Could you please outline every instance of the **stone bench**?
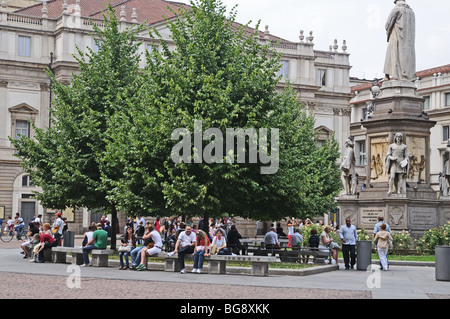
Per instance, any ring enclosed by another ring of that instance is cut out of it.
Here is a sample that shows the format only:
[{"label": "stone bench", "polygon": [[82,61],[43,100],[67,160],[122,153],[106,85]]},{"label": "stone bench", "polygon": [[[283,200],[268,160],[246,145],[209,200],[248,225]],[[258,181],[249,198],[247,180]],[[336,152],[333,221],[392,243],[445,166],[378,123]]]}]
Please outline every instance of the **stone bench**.
[{"label": "stone bench", "polygon": [[251,263],[251,275],[256,276],[268,276],[269,272],[268,271],[270,262],[276,262],[277,258],[276,257],[260,256],[245,256],[235,255],[237,256],[229,255],[213,255],[209,257],[209,265],[208,272],[215,274],[226,274],[226,261],[236,261],[247,262]]},{"label": "stone bench", "polygon": [[[72,264],[80,265],[84,263],[83,258],[83,254],[82,247],[63,247],[60,246],[52,248],[52,261],[55,263],[66,263],[66,257],[67,253],[72,254]],[[93,249],[90,253],[92,256],[91,264],[95,267],[108,267],[108,260],[109,256],[115,253],[115,251],[110,249]]]},{"label": "stone bench", "polygon": [[[209,264],[208,269],[209,274],[226,274],[226,265],[227,261],[232,261],[251,262],[251,275],[258,276],[268,276],[268,267],[270,262],[276,262],[277,258],[275,257],[258,256],[226,255],[212,255],[203,259],[208,260]],[[181,270],[177,255],[171,256],[166,255],[165,260],[164,271],[173,272],[177,272]],[[193,259],[193,255],[189,254],[185,256],[185,259]]]},{"label": "stone bench", "polygon": [[[30,259],[34,259],[35,257],[34,248],[39,244],[35,243],[31,244],[31,242],[26,248],[27,252],[30,257]],[[52,260],[52,253],[51,249],[44,249],[44,261],[47,262],[51,262]]]}]

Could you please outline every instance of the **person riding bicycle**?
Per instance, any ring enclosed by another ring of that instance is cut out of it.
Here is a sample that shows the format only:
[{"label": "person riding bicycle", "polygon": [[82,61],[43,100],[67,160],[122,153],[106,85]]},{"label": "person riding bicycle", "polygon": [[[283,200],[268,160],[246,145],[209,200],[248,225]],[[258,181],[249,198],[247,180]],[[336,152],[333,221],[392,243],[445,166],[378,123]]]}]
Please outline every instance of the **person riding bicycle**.
[{"label": "person riding bicycle", "polygon": [[14,222],[15,230],[17,235],[17,239],[19,239],[20,241],[21,236],[20,234],[25,225],[23,220],[20,216],[19,213],[16,213],[15,221]]}]

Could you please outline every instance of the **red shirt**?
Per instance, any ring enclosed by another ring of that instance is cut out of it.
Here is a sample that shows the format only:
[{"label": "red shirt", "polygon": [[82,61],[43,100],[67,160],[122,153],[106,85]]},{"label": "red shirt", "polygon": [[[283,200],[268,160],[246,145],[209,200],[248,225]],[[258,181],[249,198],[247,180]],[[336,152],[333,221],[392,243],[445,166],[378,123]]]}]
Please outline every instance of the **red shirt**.
[{"label": "red shirt", "polygon": [[40,241],[42,243],[46,242],[51,243],[55,242],[54,241],[54,239],[50,234],[46,233],[43,233],[45,234],[41,234]]}]

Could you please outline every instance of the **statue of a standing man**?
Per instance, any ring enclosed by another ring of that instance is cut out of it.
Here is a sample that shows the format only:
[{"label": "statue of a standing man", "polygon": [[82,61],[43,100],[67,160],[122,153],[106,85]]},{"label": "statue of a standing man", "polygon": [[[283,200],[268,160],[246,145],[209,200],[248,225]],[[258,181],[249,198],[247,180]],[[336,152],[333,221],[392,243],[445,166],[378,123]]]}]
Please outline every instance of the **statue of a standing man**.
[{"label": "statue of a standing man", "polygon": [[342,175],[341,177],[344,188],[347,195],[356,195],[357,182],[357,178],[355,170],[355,163],[356,163],[354,151],[354,146],[353,142],[348,138],[345,143],[347,151],[339,168],[342,170]]},{"label": "statue of a standing man", "polygon": [[443,172],[440,178],[440,183],[442,194],[443,196],[447,196],[449,195],[450,185],[450,139],[447,143],[447,146],[444,152],[443,159],[444,159]]},{"label": "statue of a standing man", "polygon": [[385,76],[385,81],[388,80],[392,77],[397,80],[401,80],[412,81],[416,79],[416,67],[415,44],[415,15],[412,9],[402,0],[395,0],[394,2],[396,5],[390,14],[386,23],[386,27],[388,43],[384,70]]},{"label": "statue of a standing man", "polygon": [[393,186],[395,187],[395,191],[399,194],[406,194],[406,180],[408,175],[409,169],[410,160],[409,153],[407,146],[403,142],[403,136],[401,133],[397,133],[394,138],[394,143],[389,146],[386,156],[386,168],[389,175],[389,186],[388,195],[393,194]]}]

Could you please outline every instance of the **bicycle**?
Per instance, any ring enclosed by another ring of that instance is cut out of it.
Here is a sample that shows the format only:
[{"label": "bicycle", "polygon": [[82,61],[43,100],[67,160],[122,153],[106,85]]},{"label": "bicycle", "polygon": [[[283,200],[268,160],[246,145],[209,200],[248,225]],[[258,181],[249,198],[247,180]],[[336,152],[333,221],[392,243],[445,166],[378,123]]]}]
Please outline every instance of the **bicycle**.
[{"label": "bicycle", "polygon": [[18,235],[14,227],[11,229],[5,229],[1,231],[0,232],[0,239],[4,242],[10,242],[16,235],[17,240],[25,241],[28,240],[27,229],[26,231],[25,227],[22,228],[19,234]]}]

